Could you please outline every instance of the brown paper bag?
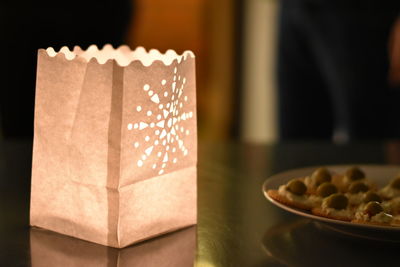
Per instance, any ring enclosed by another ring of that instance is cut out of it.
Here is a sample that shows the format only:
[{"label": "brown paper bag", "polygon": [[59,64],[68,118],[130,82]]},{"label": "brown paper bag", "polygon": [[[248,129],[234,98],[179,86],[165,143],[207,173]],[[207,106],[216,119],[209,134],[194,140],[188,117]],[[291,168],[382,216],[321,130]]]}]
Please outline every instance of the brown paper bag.
[{"label": "brown paper bag", "polygon": [[125,46],[115,49],[108,45],[101,50],[92,45],[85,52],[76,46],[72,52],[65,47],[57,53],[51,48],[38,50],[38,55],[32,176],[30,224],[93,242],[118,248],[196,223],[196,174],[197,148],[195,82],[195,66],[194,55],[188,51],[178,56],[172,49],[163,54],[154,49],[147,53],[142,47],[132,51]]}]

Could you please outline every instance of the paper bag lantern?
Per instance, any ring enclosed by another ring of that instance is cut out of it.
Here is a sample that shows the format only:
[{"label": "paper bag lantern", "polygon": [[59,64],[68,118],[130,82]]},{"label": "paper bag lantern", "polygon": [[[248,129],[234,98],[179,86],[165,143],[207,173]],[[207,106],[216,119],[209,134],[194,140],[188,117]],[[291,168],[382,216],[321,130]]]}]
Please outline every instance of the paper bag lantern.
[{"label": "paper bag lantern", "polygon": [[71,52],[66,46],[57,53],[51,48],[38,51],[31,199],[30,224],[36,226],[97,243],[118,248],[196,223],[196,166],[197,158],[195,70],[194,56],[190,51],[179,55],[170,49],[164,55],[155,50],[148,52],[141,47],[133,51],[124,46],[116,49],[106,45],[101,51],[94,45],[84,51],[77,47]]}]

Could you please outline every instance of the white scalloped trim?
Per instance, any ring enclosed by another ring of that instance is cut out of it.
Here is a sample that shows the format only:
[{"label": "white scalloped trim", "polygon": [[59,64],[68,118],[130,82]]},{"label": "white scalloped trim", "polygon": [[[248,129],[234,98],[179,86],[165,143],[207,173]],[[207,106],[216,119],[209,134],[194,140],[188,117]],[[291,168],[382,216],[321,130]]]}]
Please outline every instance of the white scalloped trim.
[{"label": "white scalloped trim", "polygon": [[53,57],[57,56],[57,54],[63,54],[67,60],[74,60],[76,57],[81,58],[88,62],[92,59],[96,59],[99,64],[104,64],[110,60],[115,60],[119,65],[124,67],[135,61],[140,61],[145,66],[150,66],[155,61],[160,61],[169,66],[175,59],[179,63],[184,60],[189,56],[193,58],[195,57],[192,51],[188,50],[179,55],[173,50],[168,50],[164,53],[162,53],[156,49],[151,49],[148,53],[144,47],[138,47],[132,51],[128,46],[124,45],[121,46],[116,49],[110,44],[106,44],[100,51],[96,45],[89,46],[87,50],[82,50],[79,46],[75,46],[72,51],[66,46],[62,47],[57,53],[51,46],[45,50],[48,56]]}]

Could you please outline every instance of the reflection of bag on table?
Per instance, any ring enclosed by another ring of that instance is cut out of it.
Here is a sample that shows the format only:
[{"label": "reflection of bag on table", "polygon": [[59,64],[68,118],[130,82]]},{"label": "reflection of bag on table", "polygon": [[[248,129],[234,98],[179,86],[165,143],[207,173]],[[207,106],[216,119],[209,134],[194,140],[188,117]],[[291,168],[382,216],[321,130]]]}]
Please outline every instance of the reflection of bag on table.
[{"label": "reflection of bag on table", "polygon": [[196,171],[197,153],[194,55],[186,51],[182,57],[171,51],[163,54],[153,50],[148,53],[141,47],[132,52],[124,46],[115,51],[110,45],[99,51],[93,46],[85,51],[75,48],[73,52],[63,48],[58,54],[51,49],[39,50],[38,61],[35,113],[35,129],[32,170],[31,213],[31,225],[41,227],[86,240],[115,247],[121,247],[196,223]]},{"label": "reflection of bag on table", "polygon": [[196,243],[196,227],[191,227],[155,239],[122,249],[117,249],[106,247],[46,231],[39,229],[32,228],[30,232],[30,239],[31,261],[32,267],[53,266],[74,266],[97,267],[103,266],[112,267],[120,267],[143,266],[149,267],[170,266],[192,266],[195,259]]}]

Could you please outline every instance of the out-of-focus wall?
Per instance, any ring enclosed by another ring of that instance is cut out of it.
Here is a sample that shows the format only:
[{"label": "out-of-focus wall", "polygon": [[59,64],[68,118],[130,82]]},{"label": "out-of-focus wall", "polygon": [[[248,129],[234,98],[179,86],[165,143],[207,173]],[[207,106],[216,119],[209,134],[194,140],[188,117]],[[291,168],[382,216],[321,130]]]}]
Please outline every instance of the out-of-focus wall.
[{"label": "out-of-focus wall", "polygon": [[155,48],[163,52],[169,49],[173,49],[180,53],[186,50],[192,50],[196,56],[197,94],[199,133],[199,138],[218,140],[229,138],[231,125],[234,119],[232,115],[233,91],[233,67],[235,63],[233,55],[234,41],[234,0],[171,0],[167,1],[161,0],[136,0],[135,5],[135,12],[131,27],[128,33],[127,43],[132,47],[143,46],[148,49]]},{"label": "out-of-focus wall", "polygon": [[241,102],[242,106],[241,137],[244,141],[255,142],[267,142],[276,141],[277,137],[277,128],[276,124],[277,120],[275,69],[277,14],[278,4],[278,0],[245,0],[244,27],[244,35],[243,68],[242,77],[243,83],[242,87],[243,89]]}]

